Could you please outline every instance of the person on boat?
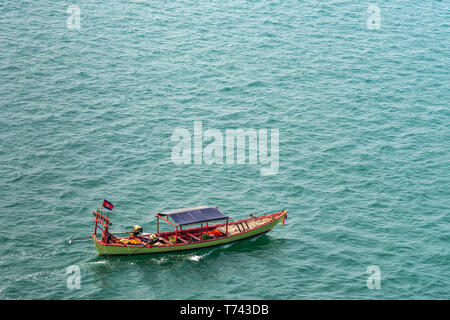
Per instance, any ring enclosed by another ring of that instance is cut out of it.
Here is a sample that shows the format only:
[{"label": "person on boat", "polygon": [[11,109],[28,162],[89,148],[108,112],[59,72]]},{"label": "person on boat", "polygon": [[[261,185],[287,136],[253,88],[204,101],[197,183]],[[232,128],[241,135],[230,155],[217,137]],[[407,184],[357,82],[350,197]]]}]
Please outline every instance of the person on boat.
[{"label": "person on boat", "polygon": [[109,243],[110,242],[112,238],[109,232],[105,230],[102,233],[102,239],[105,243]]},{"label": "person on boat", "polygon": [[130,239],[135,238],[139,238],[139,237],[142,233],[143,232],[143,228],[142,227],[138,225],[134,225],[129,237]]},{"label": "person on boat", "polygon": [[132,245],[138,244],[142,242],[142,237],[140,236],[142,233],[143,232],[143,228],[142,227],[138,225],[134,225],[132,231],[131,231],[129,236],[125,238],[120,239],[119,241],[126,244],[134,244]]},{"label": "person on boat", "polygon": [[137,245],[142,243],[143,242],[143,238],[141,236],[143,229],[142,227],[138,225],[134,225],[132,231],[131,231],[129,236],[121,239],[119,239],[119,242],[129,245]]},{"label": "person on boat", "polygon": [[147,243],[151,245],[155,244],[155,243],[159,242],[160,239],[155,234],[151,234],[148,238],[148,239]]}]

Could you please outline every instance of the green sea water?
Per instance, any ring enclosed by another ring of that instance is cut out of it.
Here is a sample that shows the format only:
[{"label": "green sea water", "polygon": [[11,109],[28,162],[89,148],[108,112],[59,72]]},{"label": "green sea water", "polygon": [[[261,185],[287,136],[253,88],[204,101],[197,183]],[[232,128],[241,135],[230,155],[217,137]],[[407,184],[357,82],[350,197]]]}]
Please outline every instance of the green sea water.
[{"label": "green sea water", "polygon": [[[202,1],[122,0],[100,1],[0,1],[0,196],[0,299],[448,299],[450,295],[450,109],[450,2],[434,0],[414,1]],[[98,257],[91,240],[68,243],[68,239],[93,233],[93,211],[106,198],[114,204],[112,231],[128,231],[135,223],[143,226],[145,232],[156,232],[155,211],[202,205],[218,206],[235,219],[289,209],[286,225],[257,238],[223,246],[187,252],[144,256]],[[260,163],[228,164],[175,164],[172,158],[174,129],[182,127],[193,134],[194,121],[201,121],[204,130],[215,129],[224,134],[229,129],[279,130],[279,167],[275,174],[262,175]],[[70,265],[80,269],[80,289],[68,286]],[[370,289],[368,267],[375,266],[380,270],[379,288]],[[79,30],[72,10],[72,4],[79,8]],[[379,9],[372,20],[371,4]]]}]

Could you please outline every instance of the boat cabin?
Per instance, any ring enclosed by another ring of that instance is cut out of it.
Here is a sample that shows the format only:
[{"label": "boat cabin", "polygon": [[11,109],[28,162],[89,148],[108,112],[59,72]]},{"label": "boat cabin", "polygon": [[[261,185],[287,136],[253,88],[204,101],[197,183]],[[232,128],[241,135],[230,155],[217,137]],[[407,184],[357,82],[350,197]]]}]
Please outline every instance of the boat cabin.
[{"label": "boat cabin", "polygon": [[[185,243],[206,240],[204,235],[215,237],[228,237],[228,231],[229,217],[225,215],[216,207],[201,206],[199,207],[186,208],[156,213],[157,221],[157,228],[156,233],[164,242],[173,243]],[[159,233],[159,221],[160,219],[170,224],[175,227],[175,231]],[[212,231],[209,223],[214,222],[221,221],[226,219],[226,222],[222,224],[215,224]],[[191,226],[200,224],[200,227],[191,227]]]}]

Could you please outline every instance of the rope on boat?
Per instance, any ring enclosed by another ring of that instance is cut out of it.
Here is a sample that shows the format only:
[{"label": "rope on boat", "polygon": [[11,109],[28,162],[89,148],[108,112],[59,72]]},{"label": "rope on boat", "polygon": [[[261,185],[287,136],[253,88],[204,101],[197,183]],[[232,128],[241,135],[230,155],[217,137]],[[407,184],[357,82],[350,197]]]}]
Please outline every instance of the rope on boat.
[{"label": "rope on boat", "polygon": [[[74,241],[83,240],[90,239],[93,237],[91,236],[86,236],[88,237],[73,238],[68,240],[69,245],[70,244]],[[111,235],[127,234],[131,232],[122,232],[120,233],[115,233]]]}]

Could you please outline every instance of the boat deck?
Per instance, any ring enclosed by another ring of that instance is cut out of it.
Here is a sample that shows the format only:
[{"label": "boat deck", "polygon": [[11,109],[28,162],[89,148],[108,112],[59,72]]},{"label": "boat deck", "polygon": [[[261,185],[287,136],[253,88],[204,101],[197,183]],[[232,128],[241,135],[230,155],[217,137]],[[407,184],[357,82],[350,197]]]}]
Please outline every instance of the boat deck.
[{"label": "boat deck", "polygon": [[[253,218],[247,219],[246,219],[230,223],[228,227],[228,235],[230,236],[241,233],[241,232],[256,228],[265,223],[272,221],[272,218],[268,217],[260,219]],[[226,229],[224,225],[223,227],[216,228],[223,233],[225,233]]]},{"label": "boat deck", "polygon": [[[174,245],[174,241],[169,238],[176,236],[176,243],[181,244],[187,244],[201,242],[202,241],[202,234],[206,233],[215,229],[219,230],[224,235],[220,236],[210,236],[210,239],[215,239],[226,238],[226,222],[207,226],[190,228],[182,230],[178,230],[178,232],[172,231],[162,232],[156,235],[161,240],[153,245],[154,246]],[[271,215],[266,216],[254,217],[231,222],[228,225],[228,237],[231,237],[259,227],[269,222],[274,220],[275,216]],[[151,236],[151,234],[145,234],[139,239],[144,240]],[[142,246],[143,242],[139,244],[127,244],[127,246]],[[117,243],[114,244],[110,243],[101,243],[104,245],[117,245]],[[123,238],[118,238],[118,240],[125,240],[129,238],[124,236]]]},{"label": "boat deck", "polygon": [[[287,211],[280,211],[282,212],[255,217],[234,221],[228,224],[228,235],[224,236],[227,230],[227,223],[210,224],[197,227],[187,228],[180,230],[162,232],[155,234],[158,238],[160,242],[154,243],[146,241],[154,236],[151,234],[146,234],[138,237],[140,243],[131,243],[125,240],[135,240],[136,238],[129,237],[119,238],[112,238],[111,241],[106,242],[102,239],[98,239],[93,235],[95,245],[98,251],[99,255],[125,255],[136,254],[157,253],[195,249],[224,244],[252,237],[270,231],[276,224],[282,220]],[[207,239],[203,239],[203,234],[216,229],[222,231],[222,236],[212,235]]]}]

